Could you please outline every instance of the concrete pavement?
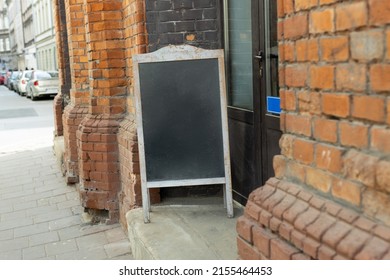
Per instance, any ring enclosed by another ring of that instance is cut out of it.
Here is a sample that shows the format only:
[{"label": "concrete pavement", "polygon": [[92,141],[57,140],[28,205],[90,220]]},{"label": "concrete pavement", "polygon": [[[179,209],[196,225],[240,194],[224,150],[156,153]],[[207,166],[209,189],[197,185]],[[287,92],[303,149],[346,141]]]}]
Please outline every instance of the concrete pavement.
[{"label": "concrete pavement", "polygon": [[33,260],[46,259],[74,259],[78,260],[89,259],[97,260],[106,259],[132,259],[129,240],[119,224],[111,225],[100,224],[94,225],[88,222],[79,201],[78,194],[75,187],[67,186],[52,151],[53,141],[52,100],[48,100],[33,102],[12,92],[1,85],[0,90],[0,259],[20,260],[25,259]]}]

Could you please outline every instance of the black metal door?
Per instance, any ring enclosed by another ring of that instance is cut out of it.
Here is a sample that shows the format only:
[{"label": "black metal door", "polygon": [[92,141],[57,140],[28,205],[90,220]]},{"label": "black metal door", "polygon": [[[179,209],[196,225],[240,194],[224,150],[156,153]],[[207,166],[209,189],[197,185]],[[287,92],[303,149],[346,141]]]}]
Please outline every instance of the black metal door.
[{"label": "black metal door", "polygon": [[[263,184],[268,178],[273,176],[272,159],[275,154],[279,154],[278,142],[281,135],[279,128],[279,119],[277,104],[268,111],[267,101],[272,100],[273,104],[278,101],[277,76],[277,49],[276,26],[276,1],[270,0],[225,0],[225,45],[227,60],[229,105],[228,110],[233,191],[234,199],[242,204],[245,204],[250,192]],[[268,15],[274,11],[275,15]]]}]

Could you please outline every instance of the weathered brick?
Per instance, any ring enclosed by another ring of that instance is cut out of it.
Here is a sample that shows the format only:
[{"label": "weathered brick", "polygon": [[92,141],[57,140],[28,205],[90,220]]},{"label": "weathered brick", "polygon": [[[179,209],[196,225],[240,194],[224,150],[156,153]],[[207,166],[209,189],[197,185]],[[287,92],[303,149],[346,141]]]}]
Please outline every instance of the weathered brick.
[{"label": "weathered brick", "polygon": [[294,11],[294,1],[292,0],[285,0],[283,1],[284,11],[287,15],[293,13]]},{"label": "weathered brick", "polygon": [[260,207],[252,201],[248,200],[246,205],[245,208],[245,214],[247,215],[254,220],[257,221],[259,220],[261,209],[261,207]]},{"label": "weathered brick", "polygon": [[291,258],[293,260],[311,260],[310,256],[307,255],[303,253],[298,253],[294,254]]},{"label": "weathered brick", "polygon": [[322,240],[324,243],[332,248],[336,248],[337,244],[352,230],[352,226],[344,222],[340,221],[338,221],[338,222],[331,226],[325,233],[322,238]]},{"label": "weathered brick", "polygon": [[354,211],[347,208],[343,208],[338,214],[338,217],[342,220],[346,222],[352,224],[357,218],[358,220],[359,215],[358,213]]},{"label": "weathered brick", "polygon": [[270,220],[269,223],[269,229],[274,232],[278,232],[279,230],[280,224],[281,226],[281,221],[277,218],[273,216]]},{"label": "weathered brick", "polygon": [[348,180],[344,180],[336,178],[333,182],[332,187],[332,195],[336,198],[338,198],[350,203],[356,206],[360,206],[361,200],[361,195],[362,189],[361,185]]},{"label": "weathered brick", "polygon": [[308,15],[304,13],[302,14],[295,15],[284,20],[284,38],[287,39],[295,39],[307,35],[309,26],[308,21]]},{"label": "weathered brick", "polygon": [[316,92],[300,91],[298,93],[298,103],[299,111],[301,112],[305,112],[316,115],[320,115],[321,113],[321,94]]},{"label": "weathered brick", "polygon": [[274,239],[278,237],[265,229],[260,227],[254,227],[253,230],[253,235],[254,245],[262,254],[268,258],[270,257],[270,241]]},{"label": "weathered brick", "polygon": [[254,225],[254,223],[248,220],[246,217],[242,216],[237,219],[236,228],[236,230],[240,237],[244,239],[247,242],[251,244],[252,244],[253,240],[252,239],[252,229]]},{"label": "weathered brick", "polygon": [[390,247],[389,243],[376,237],[374,237],[374,238],[367,242],[363,248],[355,257],[355,259],[364,260],[379,260],[389,251]]},{"label": "weathered brick", "polygon": [[297,138],[294,142],[293,149],[293,157],[298,161],[306,164],[310,164],[313,162],[314,158],[314,143],[316,142],[310,141],[309,141]]},{"label": "weathered brick", "polygon": [[287,221],[292,224],[298,216],[307,210],[309,206],[308,204],[302,201],[298,200],[296,200],[294,204],[288,209],[283,213],[283,219]]},{"label": "weathered brick", "polygon": [[334,120],[325,119],[321,118],[316,118],[315,120],[314,118],[313,131],[313,135],[316,140],[334,143],[338,140],[337,138],[338,122]]},{"label": "weathered brick", "polygon": [[304,232],[306,227],[312,223],[319,217],[320,213],[319,211],[313,208],[308,208],[308,210],[299,215],[294,222],[294,225],[295,229],[300,230],[298,231]]},{"label": "weathered brick", "polygon": [[330,171],[334,173],[340,173],[342,169],[342,155],[344,151],[344,150],[337,147],[331,146],[329,145],[317,144],[316,149],[316,154],[315,159],[316,165],[318,168]]},{"label": "weathered brick", "polygon": [[257,260],[261,259],[259,252],[258,252],[249,244],[239,237],[237,237],[237,245],[238,253],[241,259],[248,260]]},{"label": "weathered brick", "polygon": [[371,84],[370,82],[371,90],[378,92],[390,92],[390,65],[386,64],[375,64],[370,67],[370,76]]},{"label": "weathered brick", "polygon": [[350,115],[350,96],[346,94],[334,94],[328,93],[330,94],[323,94],[322,97],[322,109],[324,113],[330,115],[338,117],[342,117],[344,118]]},{"label": "weathered brick", "polygon": [[367,86],[367,77],[366,79],[367,68],[365,64],[349,63],[344,64],[338,64],[336,67],[336,89],[341,90],[350,90],[354,91],[361,92],[365,91]]},{"label": "weathered brick", "polygon": [[305,238],[305,235],[300,232],[296,230],[293,230],[290,235],[290,240],[293,245],[300,250],[303,250],[303,242]]},{"label": "weathered brick", "polygon": [[362,201],[363,210],[366,216],[372,218],[379,220],[384,224],[388,226],[390,225],[390,210],[388,206],[390,202],[390,196],[386,193],[384,193],[374,189],[367,189],[363,192]]},{"label": "weathered brick", "polygon": [[320,39],[320,43],[321,59],[325,61],[332,62],[337,62],[344,61],[348,60],[349,56],[349,41],[347,36],[337,36],[335,37],[325,37]]},{"label": "weathered brick", "polygon": [[321,260],[332,260],[332,259],[336,254],[336,252],[325,245],[321,245],[318,249],[318,259]]},{"label": "weathered brick", "polygon": [[295,11],[306,10],[311,8],[317,5],[318,0],[295,0],[294,6],[295,10]]},{"label": "weathered brick", "polygon": [[376,165],[379,160],[378,158],[373,156],[356,151],[350,149],[344,157],[343,162],[344,160],[344,173],[345,177],[350,179],[359,181],[369,187],[375,187],[375,169]]},{"label": "weathered brick", "polygon": [[389,193],[390,193],[390,161],[387,161],[383,160],[379,162],[378,163],[376,167],[376,175],[375,173],[376,178],[377,188],[382,191]]},{"label": "weathered brick", "polygon": [[271,259],[274,260],[290,260],[293,254],[300,252],[298,250],[287,243],[279,239],[272,239],[271,242]]},{"label": "weathered brick", "polygon": [[287,195],[283,200],[272,209],[272,214],[276,217],[280,219],[282,218],[284,212],[293,205],[296,200],[295,196]]},{"label": "weathered brick", "polygon": [[366,25],[368,18],[368,13],[365,1],[359,2],[346,3],[343,5],[336,5],[336,30],[338,31],[350,29],[354,29]]},{"label": "weathered brick", "polygon": [[390,18],[387,16],[390,12],[390,2],[381,0],[369,0],[369,18],[370,23],[379,25],[390,22]]},{"label": "weathered brick", "polygon": [[314,62],[319,60],[319,51],[318,40],[316,39],[304,39],[300,40],[297,40],[295,46],[296,56],[296,60],[299,62],[311,61]]},{"label": "weathered brick", "polygon": [[352,116],[358,118],[373,121],[380,122],[384,122],[385,116],[385,99],[380,97],[372,96],[353,96],[353,103]]},{"label": "weathered brick", "polygon": [[284,109],[288,111],[295,111],[296,109],[296,105],[297,103],[296,99],[296,95],[294,91],[285,91],[285,107]]},{"label": "weathered brick", "polygon": [[307,116],[294,115],[290,114],[286,114],[286,132],[289,132],[301,135],[307,136],[311,136],[311,123],[310,125],[311,118]]},{"label": "weathered brick", "polygon": [[332,32],[335,30],[334,17],[334,9],[330,8],[326,9],[317,11],[311,11],[310,14],[310,23],[311,23],[309,27],[310,33],[316,34],[319,33]]},{"label": "weathered brick", "polygon": [[310,68],[310,87],[313,89],[333,89],[334,87],[335,70],[335,66],[329,65],[324,66],[312,65]]},{"label": "weathered brick", "polygon": [[349,146],[359,148],[366,148],[368,145],[368,127],[369,126],[358,123],[354,122],[355,123],[347,122],[340,122],[339,127],[340,143],[345,146]]},{"label": "weathered brick", "polygon": [[329,174],[321,170],[309,167],[306,170],[306,184],[307,184],[316,189],[324,193],[325,193],[329,192],[330,188],[331,188],[332,178]]},{"label": "weathered brick", "polygon": [[294,178],[294,180],[297,180],[302,183],[305,181],[306,171],[304,166],[294,161],[289,161],[287,165],[287,172],[286,176],[287,176],[290,178]]},{"label": "weathered brick", "polygon": [[337,250],[351,259],[355,257],[356,253],[358,253],[362,248],[367,240],[369,239],[370,235],[362,231],[357,229],[353,229],[348,235],[341,240],[337,247]]},{"label": "weathered brick", "polygon": [[289,223],[282,222],[279,227],[278,230],[280,236],[285,240],[290,241],[290,237],[291,233],[293,230],[294,229],[292,225],[288,224]]},{"label": "weathered brick", "polygon": [[306,228],[306,232],[307,232],[309,236],[313,237],[316,240],[321,240],[321,239],[323,235],[336,221],[337,220],[326,213],[322,213],[315,221],[315,222],[311,224]]},{"label": "weathered brick", "polygon": [[293,152],[293,143],[295,139],[295,136],[288,134],[283,134],[280,139],[279,141],[279,145],[281,149],[281,154],[287,157],[288,158],[292,158]]},{"label": "weathered brick", "polygon": [[371,130],[371,147],[375,149],[376,150],[388,153],[390,152],[390,140],[389,142],[390,136],[390,129],[386,128],[387,127],[374,126]]},{"label": "weathered brick", "polygon": [[317,259],[317,253],[319,246],[320,248],[320,243],[308,237],[303,240],[303,249],[304,253],[310,256],[314,259]]},{"label": "weathered brick", "polygon": [[367,31],[353,32],[351,34],[351,41],[350,45],[351,51],[351,57],[359,61],[366,62],[381,58],[384,53],[384,38],[383,31],[379,29],[372,29]]},{"label": "weathered brick", "polygon": [[371,232],[374,227],[375,229],[376,225],[375,221],[370,220],[364,217],[359,217],[354,223],[353,225],[367,232]]},{"label": "weathered brick", "polygon": [[389,227],[382,225],[378,225],[374,230],[375,235],[389,242],[390,242],[390,227]]},{"label": "weathered brick", "polygon": [[296,64],[292,65],[288,65],[285,69],[285,82],[286,86],[293,87],[305,87],[307,83],[308,67],[306,64]]}]

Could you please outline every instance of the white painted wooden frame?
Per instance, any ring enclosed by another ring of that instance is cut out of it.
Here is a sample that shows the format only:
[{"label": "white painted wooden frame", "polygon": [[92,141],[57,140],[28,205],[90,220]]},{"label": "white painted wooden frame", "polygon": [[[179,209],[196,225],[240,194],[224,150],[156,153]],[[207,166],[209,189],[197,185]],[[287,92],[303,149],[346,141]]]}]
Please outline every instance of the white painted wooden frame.
[{"label": "white painted wooden frame", "polygon": [[[224,59],[224,54],[223,50],[206,50],[187,45],[174,46],[170,45],[152,53],[133,55],[133,68],[135,93],[136,113],[140,166],[142,195],[142,199],[144,216],[144,223],[150,223],[150,209],[151,211],[149,189],[154,188],[182,186],[219,184],[224,184],[224,203],[227,210],[227,216],[230,218],[234,216],[233,209],[231,174],[228,129],[226,92]],[[175,61],[196,60],[201,60],[203,59],[218,59],[220,96],[221,112],[222,132],[224,159],[224,165],[225,177],[215,178],[209,178],[182,180],[156,181],[148,182],[147,178],[146,169],[144,139],[141,100],[141,95],[139,71],[139,64],[146,63]]]}]

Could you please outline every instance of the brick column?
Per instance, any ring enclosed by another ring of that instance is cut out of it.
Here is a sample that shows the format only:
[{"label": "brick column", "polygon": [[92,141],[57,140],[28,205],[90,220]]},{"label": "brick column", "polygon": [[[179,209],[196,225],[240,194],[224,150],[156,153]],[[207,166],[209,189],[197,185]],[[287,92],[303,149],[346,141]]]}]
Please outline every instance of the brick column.
[{"label": "brick column", "polygon": [[388,206],[390,199],[390,132],[389,113],[390,71],[389,39],[390,18],[385,16],[390,13],[390,2],[378,0],[342,1],[278,0],[278,23],[280,63],[280,92],[283,112],[281,116],[283,135],[280,141],[281,155],[274,157],[275,178],[270,179],[265,186],[254,191],[249,197],[244,216],[239,218],[237,225],[239,254],[242,259],[390,259],[390,211]]},{"label": "brick column", "polygon": [[90,87],[88,105],[88,114],[80,124],[77,134],[79,153],[80,181],[80,191],[83,207],[90,209],[106,218],[106,223],[118,222],[119,214],[119,205],[118,196],[120,189],[119,156],[118,152],[117,135],[119,124],[126,110],[126,91],[127,81],[125,70],[125,53],[123,35],[122,1],[116,0],[105,1],[91,0],[84,0],[86,31],[86,40],[88,53],[89,81]]},{"label": "brick column", "polygon": [[59,92],[55,98],[53,103],[54,107],[55,136],[63,136],[63,123],[62,119],[63,111],[64,107],[69,103],[70,96],[69,95],[71,84],[69,58],[68,40],[67,36],[66,17],[65,5],[64,1],[58,0],[53,0],[54,16],[56,36],[56,46],[57,52],[56,54],[58,63],[59,71],[59,79],[60,83]]},{"label": "brick column", "polygon": [[65,151],[64,160],[66,172],[66,178],[68,183],[77,183],[79,174],[78,163],[78,153],[76,137],[76,131],[81,121],[88,112],[88,98],[89,94],[88,71],[86,47],[85,26],[83,4],[83,0],[65,0],[66,19],[68,39],[69,59],[71,65],[70,70],[71,81],[72,86],[70,90],[70,101],[64,110],[63,118]]}]

